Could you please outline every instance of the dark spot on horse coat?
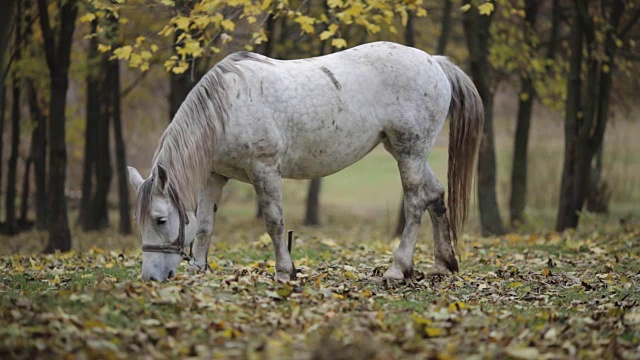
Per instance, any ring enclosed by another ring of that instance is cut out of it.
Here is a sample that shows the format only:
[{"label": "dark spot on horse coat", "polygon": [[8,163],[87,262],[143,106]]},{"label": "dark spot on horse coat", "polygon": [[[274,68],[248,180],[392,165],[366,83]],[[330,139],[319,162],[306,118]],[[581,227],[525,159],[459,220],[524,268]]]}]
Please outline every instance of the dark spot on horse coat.
[{"label": "dark spot on horse coat", "polygon": [[329,77],[336,88],[337,90],[341,90],[341,85],[334,75],[327,67],[323,66],[320,69]]},{"label": "dark spot on horse coat", "polygon": [[443,196],[442,195],[435,199],[428,202],[427,207],[432,210],[435,214],[439,216],[445,213],[446,212],[446,208],[444,202]]},{"label": "dark spot on horse coat", "polygon": [[213,210],[215,214],[217,212],[218,208],[217,204],[214,204]]}]

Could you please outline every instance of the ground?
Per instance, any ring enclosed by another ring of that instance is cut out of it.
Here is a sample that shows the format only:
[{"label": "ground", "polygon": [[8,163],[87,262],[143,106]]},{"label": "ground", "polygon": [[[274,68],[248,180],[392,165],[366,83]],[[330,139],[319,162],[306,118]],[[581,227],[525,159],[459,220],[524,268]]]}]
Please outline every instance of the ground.
[{"label": "ground", "polygon": [[[471,206],[470,222],[460,242],[462,253],[460,274],[436,279],[426,277],[433,260],[432,235],[427,215],[424,219],[415,258],[416,274],[410,283],[386,283],[379,278],[390,264],[397,240],[391,241],[401,195],[396,163],[380,148],[350,168],[323,180],[321,200],[323,227],[313,228],[302,227],[306,182],[286,181],[284,194],[287,229],[297,230],[292,259],[302,272],[297,281],[282,285],[273,281],[273,254],[261,222],[254,220],[255,198],[249,186],[232,183],[225,192],[210,253],[212,272],[191,276],[184,274],[184,263],[177,278],[165,283],[140,283],[140,239],[135,235],[121,237],[111,231],[89,234],[73,229],[73,253],[39,256],[46,243],[46,233],[27,232],[11,238],[0,237],[0,358],[59,358],[69,354],[89,358],[168,357],[275,359],[512,358],[617,358],[640,359],[640,231],[638,203],[640,199],[640,160],[634,134],[626,124],[608,131],[605,177],[613,191],[609,215],[602,217],[583,212],[579,232],[553,233],[562,158],[561,124],[538,121],[530,149],[527,225],[499,238],[479,238],[477,204]],[[512,132],[497,129],[498,198],[502,209],[507,209],[511,143],[506,140]],[[437,143],[429,160],[442,183],[446,185],[446,133]],[[74,222],[78,215],[73,209],[70,217]],[[111,218],[116,229],[117,215]]]},{"label": "ground", "polygon": [[65,353],[93,358],[125,358],[136,356],[269,359],[472,358],[640,358],[640,226],[613,223],[604,227],[594,222],[576,232],[482,238],[465,236],[460,273],[446,278],[425,277],[433,260],[431,242],[421,242],[416,252],[416,274],[409,283],[389,283],[379,278],[391,261],[397,241],[388,241],[382,233],[368,232],[369,241],[354,241],[347,229],[332,229],[344,237],[329,237],[326,230],[304,229],[293,245],[293,257],[300,272],[297,281],[284,284],[274,282],[273,254],[267,235],[240,234],[237,241],[219,241],[210,254],[212,272],[188,276],[182,269],[176,279],[163,283],[140,283],[140,251],[109,251],[96,248],[63,254],[1,257],[2,283],[0,290],[0,358],[62,357]]}]

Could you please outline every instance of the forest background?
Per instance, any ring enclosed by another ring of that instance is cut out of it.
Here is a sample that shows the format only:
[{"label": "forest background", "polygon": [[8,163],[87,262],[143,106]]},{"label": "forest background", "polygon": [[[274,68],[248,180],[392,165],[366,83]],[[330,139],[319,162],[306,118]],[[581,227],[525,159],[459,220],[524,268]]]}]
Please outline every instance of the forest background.
[{"label": "forest background", "polygon": [[[2,231],[10,236],[31,228],[47,231],[34,236],[46,252],[72,248],[71,234],[114,228],[124,235],[133,232],[132,197],[127,181],[126,164],[148,170],[157,141],[189,90],[208,69],[230,52],[249,49],[281,60],[317,56],[378,40],[394,41],[450,57],[471,75],[482,96],[487,116],[478,167],[476,201],[468,230],[471,234],[500,235],[508,231],[522,232],[562,230],[578,226],[579,218],[598,213],[609,213],[602,221],[625,221],[637,217],[640,185],[639,128],[636,102],[639,80],[632,75],[637,71],[640,3],[632,0],[601,1],[521,0],[472,1],[310,1],[211,1],[169,0],[59,1],[3,1],[1,37],[3,85],[0,92],[1,169]],[[322,180],[285,182],[285,209],[290,226],[331,224],[353,218],[375,222],[391,237],[402,230],[401,189],[393,159],[378,148],[357,166]],[[256,216],[252,191],[249,185],[234,183],[224,195],[230,217],[250,221]],[[448,130],[442,133],[429,159],[444,184]],[[12,240],[11,251],[18,251],[25,242]]]}]

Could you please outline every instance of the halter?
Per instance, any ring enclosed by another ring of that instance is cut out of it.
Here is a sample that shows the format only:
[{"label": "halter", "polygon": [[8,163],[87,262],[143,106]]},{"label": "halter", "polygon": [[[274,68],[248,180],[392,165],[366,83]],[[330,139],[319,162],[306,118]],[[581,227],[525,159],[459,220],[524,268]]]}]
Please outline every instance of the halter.
[{"label": "halter", "polygon": [[189,224],[188,218],[181,203],[173,190],[169,187],[169,196],[174,205],[178,208],[179,222],[179,232],[177,238],[171,243],[167,245],[142,244],[142,252],[150,252],[172,254],[178,254],[182,256],[184,260],[195,263],[194,258],[192,254],[188,254],[184,251],[185,237],[184,231],[185,229],[185,224]]}]

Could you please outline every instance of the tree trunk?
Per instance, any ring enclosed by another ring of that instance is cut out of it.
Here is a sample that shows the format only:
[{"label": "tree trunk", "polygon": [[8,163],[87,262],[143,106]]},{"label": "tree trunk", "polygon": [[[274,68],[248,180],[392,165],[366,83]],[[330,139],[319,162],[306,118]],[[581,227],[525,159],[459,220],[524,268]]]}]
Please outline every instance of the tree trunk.
[{"label": "tree trunk", "polygon": [[583,31],[581,23],[577,14],[573,18],[573,22],[571,34],[571,46],[570,67],[567,79],[567,98],[565,106],[565,146],[563,170],[560,191],[560,196],[556,230],[561,231],[567,228],[577,226],[577,214],[572,205],[574,194],[575,169],[574,164],[576,158],[578,129],[578,113],[580,112],[581,88],[581,81],[580,77],[582,60],[582,53]]},{"label": "tree trunk", "polygon": [[407,24],[405,30],[405,44],[406,46],[415,47],[415,28],[414,24],[415,16],[414,12],[408,9],[407,13],[408,17],[407,18]]},{"label": "tree trunk", "polygon": [[100,68],[101,73],[106,75],[100,87],[100,105],[99,109],[100,113],[96,120],[96,130],[95,163],[96,185],[91,204],[89,226],[87,230],[100,230],[109,227],[108,208],[108,196],[112,175],[112,171],[110,149],[110,119],[111,111],[110,98],[112,81],[110,80],[111,74],[109,70],[110,64],[107,56],[103,56]]},{"label": "tree trunk", "polygon": [[[0,165],[3,161],[3,154],[4,144],[3,140],[4,136],[5,109],[6,103],[6,84],[4,80],[7,69],[7,49],[9,49],[9,38],[11,30],[13,24],[12,20],[14,15],[14,9],[19,1],[15,0],[7,0],[3,1],[0,1],[0,79],[3,81],[0,81]],[[2,188],[3,171],[3,166],[0,166],[0,189]],[[0,191],[0,197],[2,192]]]},{"label": "tree trunk", "polygon": [[[576,1],[576,13],[574,20],[572,41],[573,45],[570,66],[570,76],[568,80],[567,110],[565,122],[565,133],[566,145],[557,230],[577,227],[579,220],[579,212],[583,207],[589,190],[592,161],[601,148],[608,118],[611,87],[611,78],[617,46],[616,41],[620,36],[616,33],[625,7],[623,0],[614,0],[610,7],[609,18],[605,20],[608,24],[604,45],[605,56],[603,58],[592,52],[598,42],[593,22],[585,0]],[[586,39],[588,62],[584,100],[581,107],[581,95],[579,89],[574,89],[575,85],[580,85],[580,68],[582,64],[582,38]],[[636,17],[632,22],[638,21]],[[576,45],[578,39],[580,44]],[[581,112],[582,116],[577,115]]]},{"label": "tree trunk", "polygon": [[[90,216],[92,204],[94,177],[96,164],[96,148],[98,134],[97,129],[98,118],[102,116],[100,106],[100,92],[102,81],[101,77],[100,60],[101,57],[98,51],[98,41],[96,37],[92,37],[89,41],[88,54],[88,70],[86,80],[86,107],[85,140],[83,167],[82,190],[79,212],[78,223],[85,232],[92,228],[91,223]],[[91,22],[91,32],[96,33],[98,25],[98,20],[96,19]]]},{"label": "tree trunk", "polygon": [[30,194],[31,170],[32,165],[33,161],[33,145],[28,157],[25,162],[25,166],[23,178],[23,184],[22,188],[21,201],[20,216],[18,222],[20,224],[27,224],[28,220],[28,215]]},{"label": "tree trunk", "polygon": [[130,234],[132,231],[129,196],[128,171],[127,169],[125,145],[123,135],[121,115],[120,80],[119,65],[119,61],[113,61],[110,66],[111,70],[112,91],[111,95],[114,136],[115,140],[116,160],[119,201],[119,234]]},{"label": "tree trunk", "polygon": [[438,41],[437,50],[437,54],[443,55],[445,52],[451,30],[451,20],[452,0],[444,0],[444,3],[441,26],[441,32]]},{"label": "tree trunk", "polygon": [[49,144],[50,149],[49,168],[49,213],[51,217],[49,223],[49,238],[45,252],[51,253],[57,250],[62,251],[67,251],[71,249],[71,238],[69,228],[65,193],[66,169],[65,119],[66,99],[72,40],[78,8],[76,0],[69,0],[57,3],[60,7],[60,24],[56,32],[53,31],[49,21],[48,5],[46,0],[38,0],[39,16],[44,42],[45,54],[50,75],[50,100],[49,111],[50,121]]},{"label": "tree trunk", "polygon": [[12,91],[13,95],[12,104],[12,122],[10,157],[8,161],[8,167],[5,204],[6,213],[5,228],[7,234],[12,235],[17,233],[17,218],[15,202],[17,193],[16,189],[17,175],[17,165],[20,137],[20,89],[14,78],[14,83]]},{"label": "tree trunk", "polygon": [[[17,186],[17,164],[20,140],[20,100],[21,96],[20,87],[20,79],[17,71],[14,71],[13,76],[12,99],[12,123],[10,155],[8,163],[8,167],[6,191],[5,205],[6,213],[6,219],[5,223],[6,229],[6,233],[10,235],[17,233],[17,221],[16,206],[15,202],[17,194],[16,188]],[[19,23],[14,32],[15,34],[14,51],[15,60],[19,60],[21,55],[21,47],[23,46],[21,37],[22,33],[22,4],[18,3],[15,20]]]},{"label": "tree trunk", "polygon": [[478,199],[482,232],[483,236],[498,235],[505,233],[497,202],[496,189],[496,162],[494,146],[493,123],[493,97],[492,80],[490,76],[490,66],[488,58],[489,52],[490,24],[495,11],[488,15],[480,15],[476,7],[473,7],[464,14],[463,23],[469,51],[471,76],[478,91],[483,101],[485,118],[478,159]]},{"label": "tree trunk", "polygon": [[[6,87],[3,81],[0,81],[0,165],[1,165],[3,160],[4,146],[4,140],[3,142],[4,134],[5,113],[6,103]],[[2,188],[3,168],[5,167],[0,166],[0,189]],[[1,200],[2,191],[0,191],[0,198]]]},{"label": "tree trunk", "polygon": [[32,134],[32,142],[34,169],[36,188],[36,218],[35,225],[37,230],[43,230],[47,228],[47,205],[46,176],[46,164],[47,128],[46,119],[38,102],[38,98],[33,81],[29,79],[28,83],[29,97],[29,105],[32,118],[35,123],[35,127]]},{"label": "tree trunk", "polygon": [[511,178],[511,191],[510,204],[511,226],[516,227],[524,223],[524,210],[526,202],[527,182],[527,157],[529,134],[533,102],[534,92],[532,81],[527,77],[522,77],[516,128],[514,143],[514,151]]},{"label": "tree trunk", "polygon": [[319,200],[319,196],[321,188],[321,178],[315,178],[317,179],[312,179],[309,183],[308,193],[306,203],[306,213],[304,223],[305,226],[316,226],[320,225]]},{"label": "tree trunk", "polygon": [[[514,143],[514,150],[511,179],[511,191],[510,204],[511,226],[516,227],[524,223],[524,210],[526,202],[527,184],[528,146],[529,135],[533,104],[535,93],[532,80],[528,74],[521,77],[521,88],[519,96],[519,104]],[[524,30],[525,40],[529,45],[533,47],[532,38],[535,33],[536,19],[539,2],[536,0],[526,1]]]},{"label": "tree trunk", "polygon": [[181,74],[177,74],[171,73],[170,76],[170,121],[172,121],[179,108],[186,97],[195,84],[190,78],[190,71]]}]

